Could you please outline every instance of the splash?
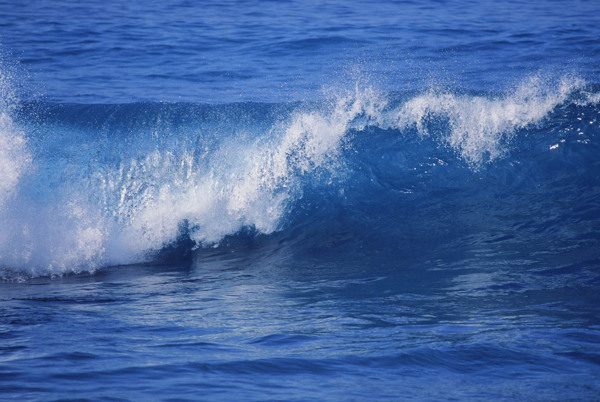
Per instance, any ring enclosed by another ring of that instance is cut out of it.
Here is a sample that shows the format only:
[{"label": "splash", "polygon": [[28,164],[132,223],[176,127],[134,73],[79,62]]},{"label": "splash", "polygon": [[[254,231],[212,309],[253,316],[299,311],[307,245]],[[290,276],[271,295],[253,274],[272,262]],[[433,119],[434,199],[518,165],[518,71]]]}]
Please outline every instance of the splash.
[{"label": "splash", "polygon": [[[176,115],[169,116],[168,129],[161,131],[160,123],[169,114],[152,113],[132,108],[122,113],[118,125],[108,124],[116,115],[111,111],[97,129],[64,122],[46,124],[30,121],[21,127],[13,117],[15,101],[5,80],[2,85],[4,95],[0,110],[0,167],[4,173],[0,178],[0,216],[4,225],[0,232],[0,266],[6,278],[21,275],[59,275],[70,272],[93,271],[103,266],[125,264],[151,260],[157,253],[186,236],[198,247],[218,246],[224,238],[248,228],[259,233],[269,234],[284,228],[293,208],[315,182],[344,189],[348,158],[367,150],[353,148],[356,137],[368,138],[374,129],[389,130],[388,136],[404,137],[416,144],[424,137],[431,137],[440,147],[452,149],[459,160],[477,170],[492,161],[506,156],[517,134],[544,123],[557,108],[568,103],[592,102],[596,93],[582,91],[585,85],[581,80],[566,77],[550,82],[534,76],[501,96],[469,95],[433,90],[399,100],[395,95],[357,87],[320,103],[297,104],[289,113],[254,126],[246,124],[238,116],[245,105],[231,105],[224,108],[225,120],[234,128],[228,132],[202,114],[190,120],[197,126],[188,126],[177,121]],[[74,106],[64,117],[97,112],[98,106],[82,110]],[[365,155],[368,162],[377,165],[380,155]],[[27,135],[44,137],[28,143]],[[257,105],[265,114],[268,106]],[[415,157],[430,158],[422,152]],[[401,178],[405,172],[393,172]]]},{"label": "splash", "polygon": [[150,250],[158,250],[176,239],[184,221],[190,237],[198,246],[217,245],[223,237],[249,227],[266,234],[276,231],[291,202],[302,197],[302,179],[320,170],[327,170],[331,175],[335,175],[342,140],[350,125],[360,115],[368,120],[379,115],[385,103],[368,92],[337,98],[320,109],[296,112],[287,122],[276,125],[264,136],[245,138],[237,137],[223,143],[205,161],[200,161],[186,149],[177,156],[171,152],[154,152],[144,158],[121,164],[117,169],[104,171],[96,176],[96,183],[91,186],[100,190],[104,211],[116,211],[112,217],[116,224],[111,237],[116,240],[108,247],[109,260],[113,263],[123,263],[140,259]]},{"label": "splash", "polygon": [[[91,222],[96,214],[94,210],[83,206],[81,199],[74,198],[62,190],[48,198],[42,186],[48,183],[39,183],[34,180],[40,166],[35,166],[35,161],[29,146],[26,131],[16,123],[14,117],[19,101],[12,85],[13,78],[6,71],[0,70],[0,218],[2,225],[0,232],[0,277],[19,277],[24,273],[29,276],[42,275],[51,275],[95,269],[102,263],[103,243],[102,239],[103,235],[97,221]],[[32,192],[44,194],[40,197],[32,197]]]},{"label": "splash", "polygon": [[8,73],[2,69],[0,64],[0,173],[0,208],[13,193],[20,179],[31,163],[31,156],[27,148],[25,133],[16,126],[11,115],[18,101],[10,83],[11,79]]},{"label": "splash", "polygon": [[[457,95],[452,93],[440,93],[433,90],[409,100],[396,110],[391,111],[387,117],[387,126],[403,130],[413,127],[423,136],[436,136],[459,153],[462,158],[475,167],[486,161],[492,161],[505,155],[507,149],[506,144],[510,142],[516,131],[541,122],[545,118],[558,106],[564,103],[576,92],[582,89],[585,83],[578,78],[564,77],[555,85],[537,76],[524,81],[514,90],[501,97],[491,98],[480,96]],[[441,119],[447,121],[449,129],[445,131],[433,131],[428,128],[428,122]]]}]

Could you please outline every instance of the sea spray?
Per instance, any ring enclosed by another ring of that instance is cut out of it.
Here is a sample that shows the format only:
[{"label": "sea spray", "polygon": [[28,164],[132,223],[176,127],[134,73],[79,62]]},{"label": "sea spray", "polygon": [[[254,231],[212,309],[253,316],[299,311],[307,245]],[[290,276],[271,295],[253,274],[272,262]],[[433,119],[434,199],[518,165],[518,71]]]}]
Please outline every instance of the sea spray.
[{"label": "sea spray", "polygon": [[17,97],[11,85],[11,79],[9,74],[0,63],[0,173],[0,209],[4,203],[13,193],[20,179],[31,163],[31,156],[27,148],[25,133],[14,123],[12,115],[18,102]]},{"label": "sea spray", "polygon": [[[473,166],[502,157],[508,149],[504,145],[509,142],[516,131],[532,124],[538,124],[558,106],[564,103],[576,92],[582,89],[585,83],[580,78],[562,77],[556,84],[535,76],[523,81],[513,90],[502,96],[490,97],[457,94],[432,90],[412,98],[395,110],[389,112],[387,118],[388,126],[400,130],[415,127],[420,134],[426,136],[435,136],[452,148],[465,160]],[[440,119],[447,121],[449,128],[444,132],[430,132],[427,122]]]},{"label": "sea spray", "polygon": [[[278,229],[290,203],[302,196],[302,178],[320,170],[328,170],[330,174],[335,174],[340,152],[340,144],[350,125],[359,116],[375,117],[380,114],[383,104],[376,98],[358,93],[351,97],[338,97],[319,109],[306,111],[301,109],[293,114],[287,122],[277,123],[269,131],[250,138],[235,137],[222,142],[211,154],[203,164],[197,166],[194,158],[187,149],[176,156],[171,152],[154,152],[142,159],[121,163],[117,169],[107,171],[99,179],[103,209],[112,213],[117,226],[112,235],[117,240],[108,251],[111,261],[127,262],[162,248],[177,239],[181,223],[185,222],[191,239],[199,246],[215,245],[226,235],[234,234],[246,226],[268,235]],[[117,209],[111,203],[118,199]]]},{"label": "sea spray", "polygon": [[[194,247],[216,247],[226,237],[247,229],[267,236],[302,218],[292,214],[298,204],[326,205],[331,194],[348,194],[344,178],[369,171],[376,175],[384,155],[360,153],[372,151],[355,146],[378,132],[378,138],[410,161],[403,164],[387,164],[385,174],[399,184],[411,177],[412,166],[425,166],[445,152],[454,153],[454,160],[476,171],[509,156],[511,147],[523,145],[520,137],[538,126],[554,130],[546,118],[563,106],[583,107],[594,100],[595,92],[578,79],[545,80],[536,75],[501,95],[464,94],[432,89],[412,95],[393,94],[358,87],[322,102],[297,104],[292,107],[255,104],[237,104],[220,106],[153,104],[102,106],[56,105],[27,106],[16,119],[11,111],[15,101],[3,103],[1,140],[8,144],[0,151],[6,168],[1,183],[4,199],[1,212],[4,226],[0,233],[0,264],[6,277],[48,275],[95,270],[104,266],[150,261],[163,250],[186,238]],[[380,201],[367,198],[353,206],[352,214],[367,214]],[[438,145],[433,150],[422,146],[424,138]],[[357,193],[373,191],[359,186],[350,188]],[[386,220],[401,223],[401,216],[391,216]],[[386,181],[376,176],[371,179],[385,186]],[[452,169],[446,156],[445,170]],[[42,112],[45,106],[54,112]]]}]

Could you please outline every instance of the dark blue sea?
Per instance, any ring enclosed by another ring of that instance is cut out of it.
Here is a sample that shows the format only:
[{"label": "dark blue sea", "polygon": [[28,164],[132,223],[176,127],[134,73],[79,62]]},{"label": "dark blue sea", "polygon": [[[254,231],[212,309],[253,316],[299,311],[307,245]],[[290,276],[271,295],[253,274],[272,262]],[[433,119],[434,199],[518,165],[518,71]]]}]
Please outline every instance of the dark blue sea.
[{"label": "dark blue sea", "polygon": [[170,1],[0,0],[0,400],[226,400],[230,401],[381,400],[600,400],[600,2],[575,0],[423,1]]}]

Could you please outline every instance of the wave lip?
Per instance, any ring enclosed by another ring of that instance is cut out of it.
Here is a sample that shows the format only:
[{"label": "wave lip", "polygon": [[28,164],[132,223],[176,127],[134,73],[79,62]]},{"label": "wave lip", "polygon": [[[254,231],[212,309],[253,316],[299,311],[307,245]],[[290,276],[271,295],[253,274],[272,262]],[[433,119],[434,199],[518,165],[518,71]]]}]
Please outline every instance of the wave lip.
[{"label": "wave lip", "polygon": [[[357,96],[351,98],[339,97],[321,109],[295,112],[287,122],[275,124],[267,134],[245,139],[238,137],[223,142],[200,164],[187,149],[175,158],[170,152],[154,152],[146,158],[107,172],[100,182],[108,184],[101,188],[109,193],[104,199],[111,199],[110,193],[127,194],[134,198],[123,197],[132,206],[118,214],[121,220],[125,217],[124,227],[117,235],[119,245],[133,245],[131,252],[158,250],[178,236],[181,222],[185,222],[191,239],[199,245],[216,245],[224,236],[238,232],[245,227],[251,227],[262,233],[268,234],[278,229],[290,203],[302,196],[302,180],[316,171],[325,169],[334,175],[342,138],[358,115],[375,115],[379,108],[370,97]],[[132,184],[143,183],[150,177],[152,184],[142,191],[130,191]],[[119,250],[116,254],[123,255],[125,250]]]},{"label": "wave lip", "polygon": [[[46,121],[35,112],[15,121],[10,96],[4,96],[0,117],[0,161],[6,173],[0,179],[0,216],[5,224],[0,233],[0,265],[6,274],[50,275],[93,270],[103,266],[147,261],[184,238],[195,247],[217,247],[225,237],[247,230],[269,235],[303,219],[297,205],[337,205],[331,197],[347,197],[347,191],[362,191],[360,207],[353,205],[352,213],[368,213],[379,201],[369,198],[370,188],[351,185],[345,181],[370,170],[389,169],[395,181],[424,179],[409,174],[409,167],[429,165],[431,160],[440,161],[446,171],[462,164],[477,172],[508,155],[511,147],[519,147],[531,128],[554,125],[548,119],[556,109],[567,104],[582,108],[597,100],[597,93],[588,93],[584,81],[566,76],[554,82],[534,76],[503,95],[491,96],[462,94],[432,89],[403,99],[367,88],[344,92],[324,102],[299,104],[287,108],[256,104],[235,104],[222,107],[159,104],[119,106],[64,106]],[[395,165],[384,162],[388,148],[409,161]],[[458,161],[449,165],[439,157],[448,153]],[[365,146],[372,141],[381,142],[375,147]],[[80,124],[100,119],[98,124]],[[426,137],[434,147],[424,145]],[[345,211],[329,211],[343,216]]]},{"label": "wave lip", "polygon": [[15,124],[11,115],[15,106],[18,102],[15,94],[10,85],[9,78],[2,70],[0,65],[0,173],[0,208],[15,189],[18,183],[20,178],[28,168],[31,162],[31,156],[27,148],[26,136],[24,132]]},{"label": "wave lip", "polygon": [[[441,135],[444,141],[473,166],[486,161],[491,161],[505,155],[506,147],[501,146],[509,142],[516,131],[541,122],[551,112],[558,106],[569,100],[573,94],[585,87],[585,81],[576,78],[564,77],[556,84],[552,85],[538,77],[532,77],[519,85],[515,90],[499,98],[489,98],[481,96],[458,95],[451,93],[439,93],[433,90],[409,100],[397,110],[389,113],[387,126],[399,129],[415,127],[421,135]],[[449,125],[447,133],[432,133],[428,126],[429,121],[443,118]]]}]

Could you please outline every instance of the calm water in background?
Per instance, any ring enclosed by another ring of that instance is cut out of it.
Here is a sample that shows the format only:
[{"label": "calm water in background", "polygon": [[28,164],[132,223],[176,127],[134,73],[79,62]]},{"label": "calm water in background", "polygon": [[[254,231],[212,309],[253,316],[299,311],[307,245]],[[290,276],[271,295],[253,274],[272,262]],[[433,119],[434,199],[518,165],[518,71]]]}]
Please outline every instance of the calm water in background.
[{"label": "calm water in background", "polygon": [[151,399],[304,400],[460,399],[595,400],[600,398],[600,125],[600,5],[595,2],[300,2],[67,2],[19,1],[0,3],[0,399]]},{"label": "calm water in background", "polygon": [[275,102],[314,99],[325,88],[367,79],[390,90],[422,89],[433,81],[463,89],[496,90],[539,71],[573,70],[585,76],[598,77],[598,6],[594,1],[503,2],[372,2],[367,5],[360,2],[315,1],[213,2],[134,2],[128,5],[118,1],[86,2],[15,1],[1,3],[2,54],[10,61],[19,61],[28,74],[34,90],[54,102],[123,103],[142,101],[227,102],[248,101]]}]

